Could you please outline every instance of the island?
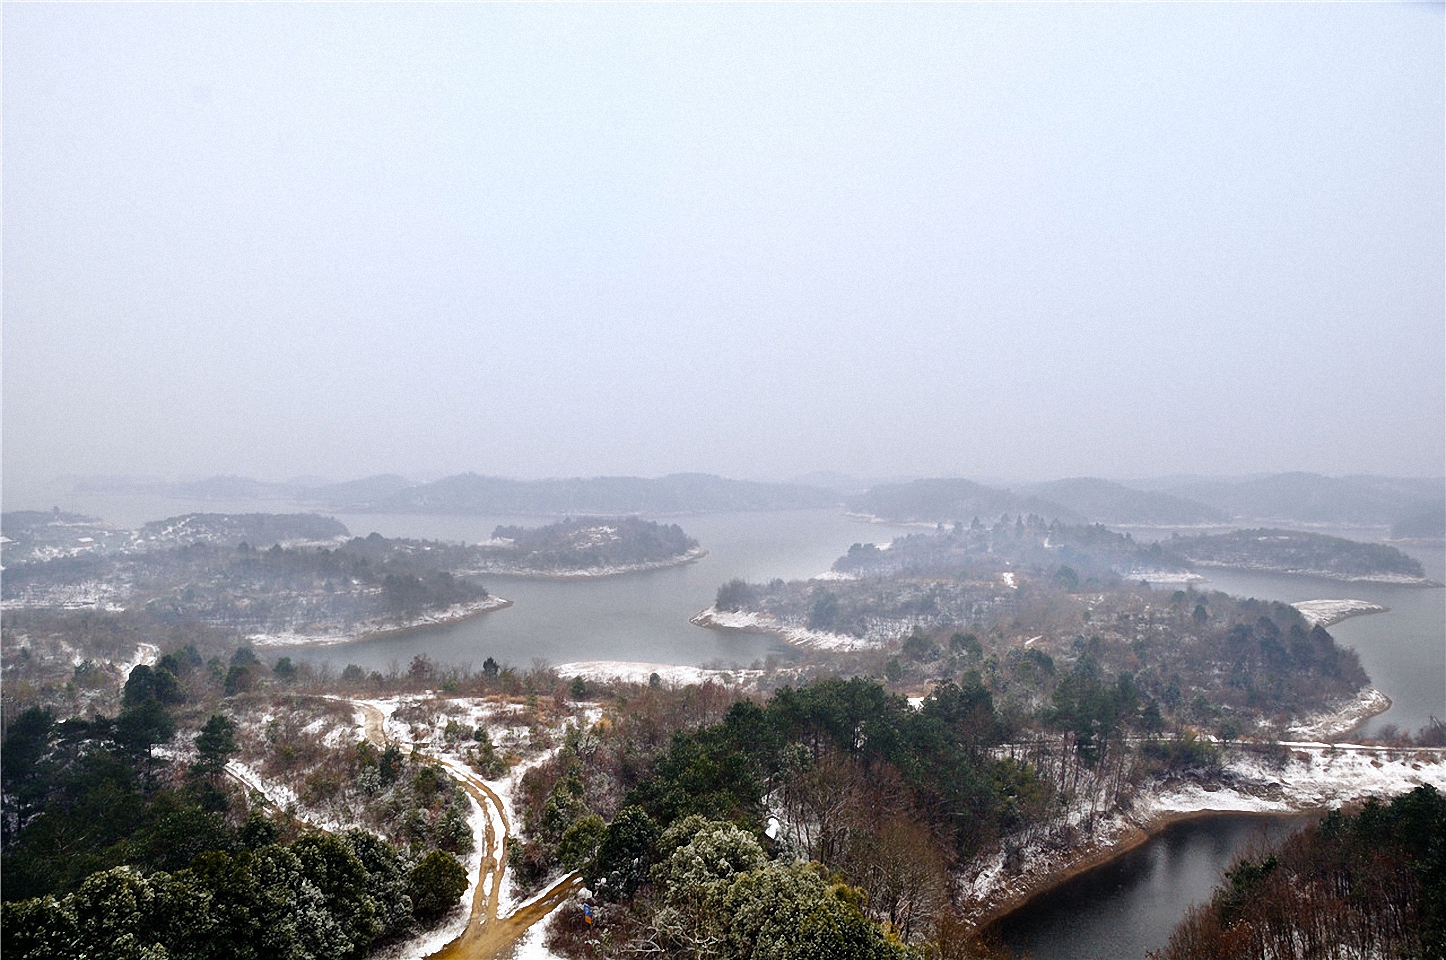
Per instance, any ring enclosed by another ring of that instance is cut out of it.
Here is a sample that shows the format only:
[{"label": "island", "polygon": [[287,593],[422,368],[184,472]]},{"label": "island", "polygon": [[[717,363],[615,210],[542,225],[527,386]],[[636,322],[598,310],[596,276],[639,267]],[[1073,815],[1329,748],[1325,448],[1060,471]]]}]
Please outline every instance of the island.
[{"label": "island", "polygon": [[478,578],[493,575],[570,578],[618,575],[696,561],[705,552],[678,527],[635,518],[571,519],[537,528],[498,527],[491,540],[475,544],[384,537],[377,533],[356,538],[336,519],[306,514],[187,514],[124,531],[94,518],[58,513],[5,514],[3,610],[16,623],[45,621],[47,636],[56,630],[56,614],[80,610],[145,617],[161,625],[188,622],[231,631],[259,645],[339,643],[456,621],[511,605],[490,593]]},{"label": "island", "polygon": [[1175,535],[1163,544],[1169,553],[1182,561],[1198,566],[1260,571],[1349,582],[1381,583],[1438,588],[1443,585],[1426,577],[1420,563],[1393,546],[1381,543],[1365,543],[1328,535],[1281,529],[1252,529],[1212,535],[1184,536]]}]

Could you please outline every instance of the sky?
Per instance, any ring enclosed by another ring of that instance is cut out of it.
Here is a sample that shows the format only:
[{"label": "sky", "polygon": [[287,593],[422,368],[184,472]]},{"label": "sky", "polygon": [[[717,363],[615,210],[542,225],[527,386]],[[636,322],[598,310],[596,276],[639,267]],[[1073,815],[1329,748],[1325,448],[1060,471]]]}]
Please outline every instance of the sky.
[{"label": "sky", "polygon": [[1132,476],[1289,471],[1440,476],[1446,456],[1446,183],[1442,6],[1435,4],[498,5],[494,4],[7,4],[3,10],[3,479],[8,490],[67,474],[423,477],[465,471],[523,477],[704,471],[743,477],[786,477],[821,469],[861,475]]}]

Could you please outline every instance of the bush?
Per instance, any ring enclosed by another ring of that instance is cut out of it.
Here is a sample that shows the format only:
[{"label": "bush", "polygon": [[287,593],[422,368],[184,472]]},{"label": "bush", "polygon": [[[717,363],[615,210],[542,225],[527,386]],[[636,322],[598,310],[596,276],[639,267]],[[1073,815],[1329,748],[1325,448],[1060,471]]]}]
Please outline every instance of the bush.
[{"label": "bush", "polygon": [[427,923],[436,921],[458,902],[467,889],[468,881],[466,871],[454,857],[437,849],[428,853],[413,867],[408,876],[408,890],[413,906],[413,913],[419,922]]}]

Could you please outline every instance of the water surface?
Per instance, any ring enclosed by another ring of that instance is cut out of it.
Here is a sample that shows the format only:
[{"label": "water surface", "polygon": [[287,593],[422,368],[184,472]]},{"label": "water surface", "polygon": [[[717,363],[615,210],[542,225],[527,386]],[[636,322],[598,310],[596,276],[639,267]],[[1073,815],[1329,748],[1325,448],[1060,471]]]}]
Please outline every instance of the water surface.
[{"label": "water surface", "polygon": [[1235,857],[1285,837],[1310,821],[1311,817],[1265,817],[1233,814],[1212,816],[1173,824],[1143,845],[1098,868],[1073,879],[1028,904],[998,924],[997,933],[1016,956],[1028,956],[1034,960],[1142,960],[1148,951],[1162,948],[1190,904],[1205,902]]}]

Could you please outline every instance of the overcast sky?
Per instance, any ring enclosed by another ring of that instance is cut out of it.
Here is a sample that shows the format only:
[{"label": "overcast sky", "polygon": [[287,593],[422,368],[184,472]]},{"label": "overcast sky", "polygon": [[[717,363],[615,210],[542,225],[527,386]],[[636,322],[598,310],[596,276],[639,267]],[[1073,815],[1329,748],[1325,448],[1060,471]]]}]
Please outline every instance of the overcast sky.
[{"label": "overcast sky", "polygon": [[1440,475],[1446,450],[1443,20],[1440,5],[210,5],[7,5],[4,10],[4,481],[9,487],[60,474],[411,476],[463,471],[529,476],[701,470],[755,478],[829,469],[864,475],[1116,476],[1292,470]]}]

